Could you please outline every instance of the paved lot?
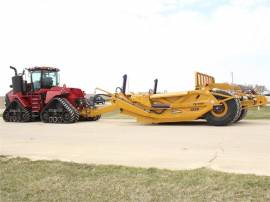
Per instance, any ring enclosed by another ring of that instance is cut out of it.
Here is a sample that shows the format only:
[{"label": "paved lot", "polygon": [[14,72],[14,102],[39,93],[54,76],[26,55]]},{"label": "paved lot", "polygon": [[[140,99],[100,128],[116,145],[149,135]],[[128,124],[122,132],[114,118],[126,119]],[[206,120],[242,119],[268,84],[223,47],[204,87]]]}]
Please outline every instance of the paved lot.
[{"label": "paved lot", "polygon": [[34,159],[55,159],[78,162],[102,164],[113,164],[142,167],[153,167],[173,169],[190,169],[202,167],[207,167],[224,171],[242,173],[254,173],[260,175],[270,175],[270,121],[243,121],[236,125],[228,127],[216,127],[208,126],[204,123],[191,123],[168,125],[141,125],[132,120],[116,120],[104,119],[97,122],[84,122],[68,125],[54,125],[39,123],[6,123],[0,120],[0,154],[27,157]]}]

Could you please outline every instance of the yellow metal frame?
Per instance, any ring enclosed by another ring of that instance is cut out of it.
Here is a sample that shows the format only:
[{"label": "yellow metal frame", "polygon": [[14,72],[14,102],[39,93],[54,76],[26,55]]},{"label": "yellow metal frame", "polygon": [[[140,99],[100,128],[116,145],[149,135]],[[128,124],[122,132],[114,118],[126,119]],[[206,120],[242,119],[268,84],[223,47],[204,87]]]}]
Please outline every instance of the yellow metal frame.
[{"label": "yellow metal frame", "polygon": [[[121,92],[117,93],[110,93],[104,90],[97,88],[97,90],[101,90],[111,96],[110,100],[112,104],[101,107],[85,108],[80,111],[81,116],[88,117],[93,117],[117,110],[120,110],[120,112],[136,118],[139,122],[146,123],[178,122],[196,120],[201,118],[207,113],[212,111],[214,106],[221,105],[231,99],[237,98],[241,100],[242,108],[248,108],[258,106],[262,106],[267,104],[267,99],[263,96],[243,93],[238,86],[225,83],[215,83],[214,77],[200,73],[196,73],[196,81],[195,79],[196,89],[192,91],[171,93],[157,94],[146,93],[144,94],[125,94]],[[230,94],[221,94],[218,90],[226,91]],[[222,97],[222,99],[218,99],[215,97]]]},{"label": "yellow metal frame", "polygon": [[206,74],[201,73],[197,72],[195,74],[195,86],[197,90],[205,87],[206,86],[211,85],[209,84],[214,84],[215,82],[215,78]]}]

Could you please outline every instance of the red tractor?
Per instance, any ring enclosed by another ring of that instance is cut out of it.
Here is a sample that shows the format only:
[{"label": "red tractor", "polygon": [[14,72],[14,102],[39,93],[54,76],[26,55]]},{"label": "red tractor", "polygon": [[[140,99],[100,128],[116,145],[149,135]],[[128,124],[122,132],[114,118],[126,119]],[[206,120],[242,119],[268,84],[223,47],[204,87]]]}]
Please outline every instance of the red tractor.
[{"label": "red tractor", "polygon": [[[64,84],[63,88],[59,86],[59,69],[48,67],[41,67],[27,68],[20,74],[17,73],[17,69],[13,67],[9,67],[14,70],[15,74],[12,78],[12,83],[11,88],[14,89],[7,93],[5,98],[6,108],[3,114],[3,119],[8,122],[28,122],[38,120],[40,120],[46,123],[73,123],[78,121],[81,119],[79,111],[86,107],[90,107],[89,101],[85,98],[85,94],[81,89],[73,88],[67,88]],[[96,120],[100,117],[95,117],[90,120]],[[24,73],[26,69],[27,74]]]}]

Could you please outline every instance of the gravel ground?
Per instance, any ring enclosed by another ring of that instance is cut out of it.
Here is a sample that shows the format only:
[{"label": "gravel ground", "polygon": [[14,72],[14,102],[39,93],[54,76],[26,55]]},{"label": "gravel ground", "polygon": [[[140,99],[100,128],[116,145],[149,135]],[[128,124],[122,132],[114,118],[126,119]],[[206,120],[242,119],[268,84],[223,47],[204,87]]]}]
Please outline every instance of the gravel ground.
[{"label": "gravel ground", "polygon": [[270,121],[265,120],[243,121],[238,124],[227,127],[217,127],[209,126],[202,122],[187,123],[168,125],[141,125],[130,119],[126,120],[101,119],[99,122],[82,122],[68,125],[62,124],[52,125],[38,122],[32,123],[4,123],[1,118],[0,125],[0,154],[27,157],[34,159],[55,159],[83,163],[110,164],[143,167],[152,167],[174,169],[189,169],[205,167],[223,171],[242,173],[254,173],[260,175],[270,175]]}]

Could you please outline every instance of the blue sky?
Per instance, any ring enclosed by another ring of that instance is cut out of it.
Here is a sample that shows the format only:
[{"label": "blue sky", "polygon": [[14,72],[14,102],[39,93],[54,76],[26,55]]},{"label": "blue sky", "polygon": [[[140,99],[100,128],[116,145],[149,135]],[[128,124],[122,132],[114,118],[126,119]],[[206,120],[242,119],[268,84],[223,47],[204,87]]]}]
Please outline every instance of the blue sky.
[{"label": "blue sky", "polygon": [[187,11],[198,12],[204,15],[210,16],[208,15],[210,15],[218,8],[222,6],[226,6],[231,4],[231,1],[227,0],[222,0],[202,1],[186,1],[177,0],[169,2],[164,1],[163,4],[163,11],[161,11],[161,14],[167,15],[171,15],[176,14],[183,11]]},{"label": "blue sky", "polygon": [[166,0],[161,2],[164,10],[170,11],[170,9],[174,13],[180,12],[184,10],[189,10],[202,13],[207,15],[212,12],[213,12],[220,7],[229,6],[236,6],[234,5],[242,6],[249,9],[255,9],[258,7],[269,7],[270,5],[270,1],[268,0],[216,0],[209,0],[211,1],[203,0],[189,0],[191,1],[183,0],[178,0],[166,1]]},{"label": "blue sky", "polygon": [[160,90],[177,91],[193,89],[194,85],[193,75],[195,71],[204,72],[216,76],[219,82],[230,82],[230,71],[235,73],[236,82],[244,84],[264,84],[270,88],[270,25],[270,0],[223,0],[218,1],[188,0],[48,0],[10,0],[8,1],[0,1],[0,52],[1,58],[0,62],[1,72],[0,79],[1,85],[0,94],[4,94],[8,90],[12,73],[8,68],[11,64],[21,69],[30,66],[50,66],[59,67],[62,71],[61,82],[74,87],[79,87],[90,93],[97,86],[113,91],[121,82],[121,76],[126,73],[130,76],[129,85],[130,91],[148,91],[156,77],[160,78]]}]

